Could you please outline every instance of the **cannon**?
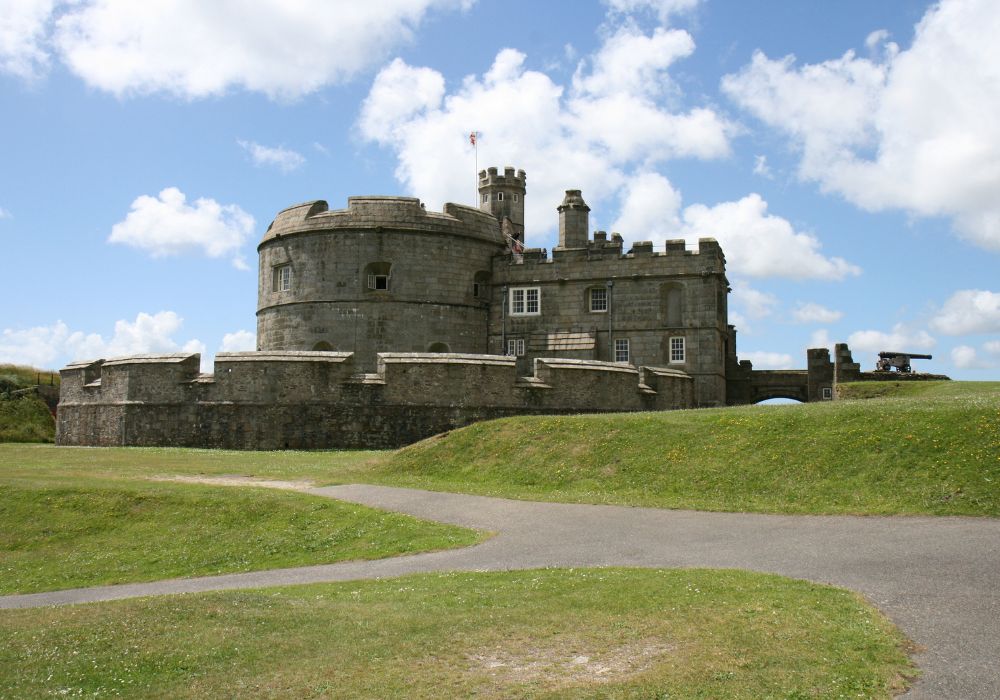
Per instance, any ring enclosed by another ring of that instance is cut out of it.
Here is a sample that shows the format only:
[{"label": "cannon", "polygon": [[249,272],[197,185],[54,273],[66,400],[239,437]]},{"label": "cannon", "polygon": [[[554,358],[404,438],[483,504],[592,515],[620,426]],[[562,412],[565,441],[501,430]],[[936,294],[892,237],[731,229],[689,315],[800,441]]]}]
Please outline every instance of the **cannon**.
[{"label": "cannon", "polygon": [[932,355],[890,351],[883,351],[878,354],[879,358],[876,363],[876,371],[891,371],[894,369],[901,373],[909,373],[912,371],[910,363],[912,359],[932,359]]}]

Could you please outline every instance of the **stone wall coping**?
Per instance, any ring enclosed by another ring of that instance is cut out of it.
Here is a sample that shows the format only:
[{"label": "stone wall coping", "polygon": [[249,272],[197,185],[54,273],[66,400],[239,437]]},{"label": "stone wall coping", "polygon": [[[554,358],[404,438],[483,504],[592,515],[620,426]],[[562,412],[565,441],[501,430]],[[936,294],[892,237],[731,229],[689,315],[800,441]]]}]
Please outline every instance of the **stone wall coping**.
[{"label": "stone wall coping", "polygon": [[604,371],[628,373],[638,375],[639,371],[635,366],[623,363],[615,363],[590,360],[586,360],[563,358],[534,358],[535,370],[537,375],[539,364],[543,364],[549,368],[560,369],[571,369],[597,371]]},{"label": "stone wall coping", "polygon": [[516,359],[509,356],[480,354],[442,353],[378,353],[379,364],[475,364],[487,366],[512,366],[516,365]]},{"label": "stone wall coping", "polygon": [[643,369],[657,376],[667,376],[683,378],[691,378],[689,374],[681,370],[675,368],[658,366],[643,366]]},{"label": "stone wall coping", "polygon": [[353,352],[315,351],[245,351],[241,352],[220,352],[215,357],[216,362],[315,362],[342,363],[347,361],[353,356]]},{"label": "stone wall coping", "polygon": [[109,359],[104,361],[104,367],[131,364],[157,364],[180,363],[184,362],[192,358],[200,358],[200,353],[171,353],[167,354],[140,354]]},{"label": "stone wall coping", "polygon": [[97,360],[77,360],[70,362],[63,367],[61,371],[84,369],[89,367],[96,363],[104,362],[99,359]]}]

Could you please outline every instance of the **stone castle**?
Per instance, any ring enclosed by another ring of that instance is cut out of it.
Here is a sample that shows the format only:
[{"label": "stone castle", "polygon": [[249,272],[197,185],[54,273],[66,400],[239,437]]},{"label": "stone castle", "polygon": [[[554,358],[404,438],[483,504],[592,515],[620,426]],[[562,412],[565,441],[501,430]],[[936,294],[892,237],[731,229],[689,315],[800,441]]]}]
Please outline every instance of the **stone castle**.
[{"label": "stone castle", "polygon": [[[701,238],[693,251],[682,240],[668,241],[660,251],[644,240],[626,248],[620,234],[589,230],[589,209],[579,190],[568,190],[559,207],[559,244],[551,251],[525,247],[526,174],[509,167],[479,173],[480,208],[448,203],[442,212],[428,212],[418,199],[402,197],[350,197],[346,209],[330,210],[325,201],[308,202],[280,211],[259,244],[257,352],[218,353],[212,374],[200,374],[198,354],[150,355],[72,363],[64,369],[56,435],[60,445],[168,445],[259,449],[397,446],[479,420],[521,414],[659,410],[750,403],[777,396],[812,401],[831,398],[838,371],[827,349],[809,350],[807,370],[761,372],[736,357],[736,331],[727,321],[728,283],[723,252],[715,239]],[[844,371],[856,371],[846,346],[837,346]]]}]

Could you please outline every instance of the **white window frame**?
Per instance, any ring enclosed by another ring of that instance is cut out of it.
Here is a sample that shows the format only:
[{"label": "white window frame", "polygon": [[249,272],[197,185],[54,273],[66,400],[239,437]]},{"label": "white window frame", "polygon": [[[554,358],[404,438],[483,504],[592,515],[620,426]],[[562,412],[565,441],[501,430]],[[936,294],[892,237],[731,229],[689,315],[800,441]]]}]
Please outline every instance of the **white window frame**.
[{"label": "white window frame", "polygon": [[272,291],[278,292],[291,290],[292,266],[288,263],[277,265],[273,269],[272,286]]},{"label": "white window frame", "polygon": [[626,338],[614,338],[615,350],[615,356],[614,361],[617,363],[630,363],[630,341]]},{"label": "white window frame", "polygon": [[540,287],[518,287],[509,289],[509,312],[511,316],[525,316],[540,315],[541,311],[541,291]]},{"label": "white window frame", "polygon": [[503,201],[504,197],[503,198],[504,193],[502,192],[498,192],[497,195],[497,200],[499,201]]},{"label": "white window frame", "polygon": [[[588,299],[590,312],[595,313],[606,313],[608,310],[608,289],[605,287],[594,287],[589,290]],[[595,301],[602,301],[601,308],[595,307]],[[595,299],[595,293],[600,293],[603,295],[601,299]]]},{"label": "white window frame", "polygon": [[481,197],[481,202],[484,203],[488,203],[490,199],[489,193],[483,193]]},{"label": "white window frame", "polygon": [[674,336],[669,338],[669,362],[672,364],[680,364],[686,362],[686,344],[684,336]]},{"label": "white window frame", "polygon": [[821,400],[833,400],[833,389],[830,387],[821,387]]},{"label": "white window frame", "polygon": [[508,338],[507,341],[506,355],[509,356],[521,357],[525,355],[525,338]]},{"label": "white window frame", "polygon": [[[368,273],[368,289],[378,291],[387,291],[389,288],[389,274],[382,274]],[[384,286],[378,286],[379,278],[384,279]]]}]

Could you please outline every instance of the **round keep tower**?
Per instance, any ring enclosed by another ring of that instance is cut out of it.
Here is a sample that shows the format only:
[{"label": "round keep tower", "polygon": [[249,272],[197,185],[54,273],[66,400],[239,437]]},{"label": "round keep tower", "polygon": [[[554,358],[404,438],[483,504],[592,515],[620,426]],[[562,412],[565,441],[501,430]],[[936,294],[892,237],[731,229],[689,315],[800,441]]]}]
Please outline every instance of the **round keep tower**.
[{"label": "round keep tower", "polygon": [[491,213],[467,206],[446,203],[443,212],[428,212],[418,199],[402,197],[350,197],[347,209],[329,210],[326,201],[313,201],[287,208],[277,215],[258,247],[259,267],[257,322],[257,350],[320,350],[353,352],[358,371],[375,371],[378,352],[486,352],[490,276],[493,256],[505,249],[499,222]]}]

